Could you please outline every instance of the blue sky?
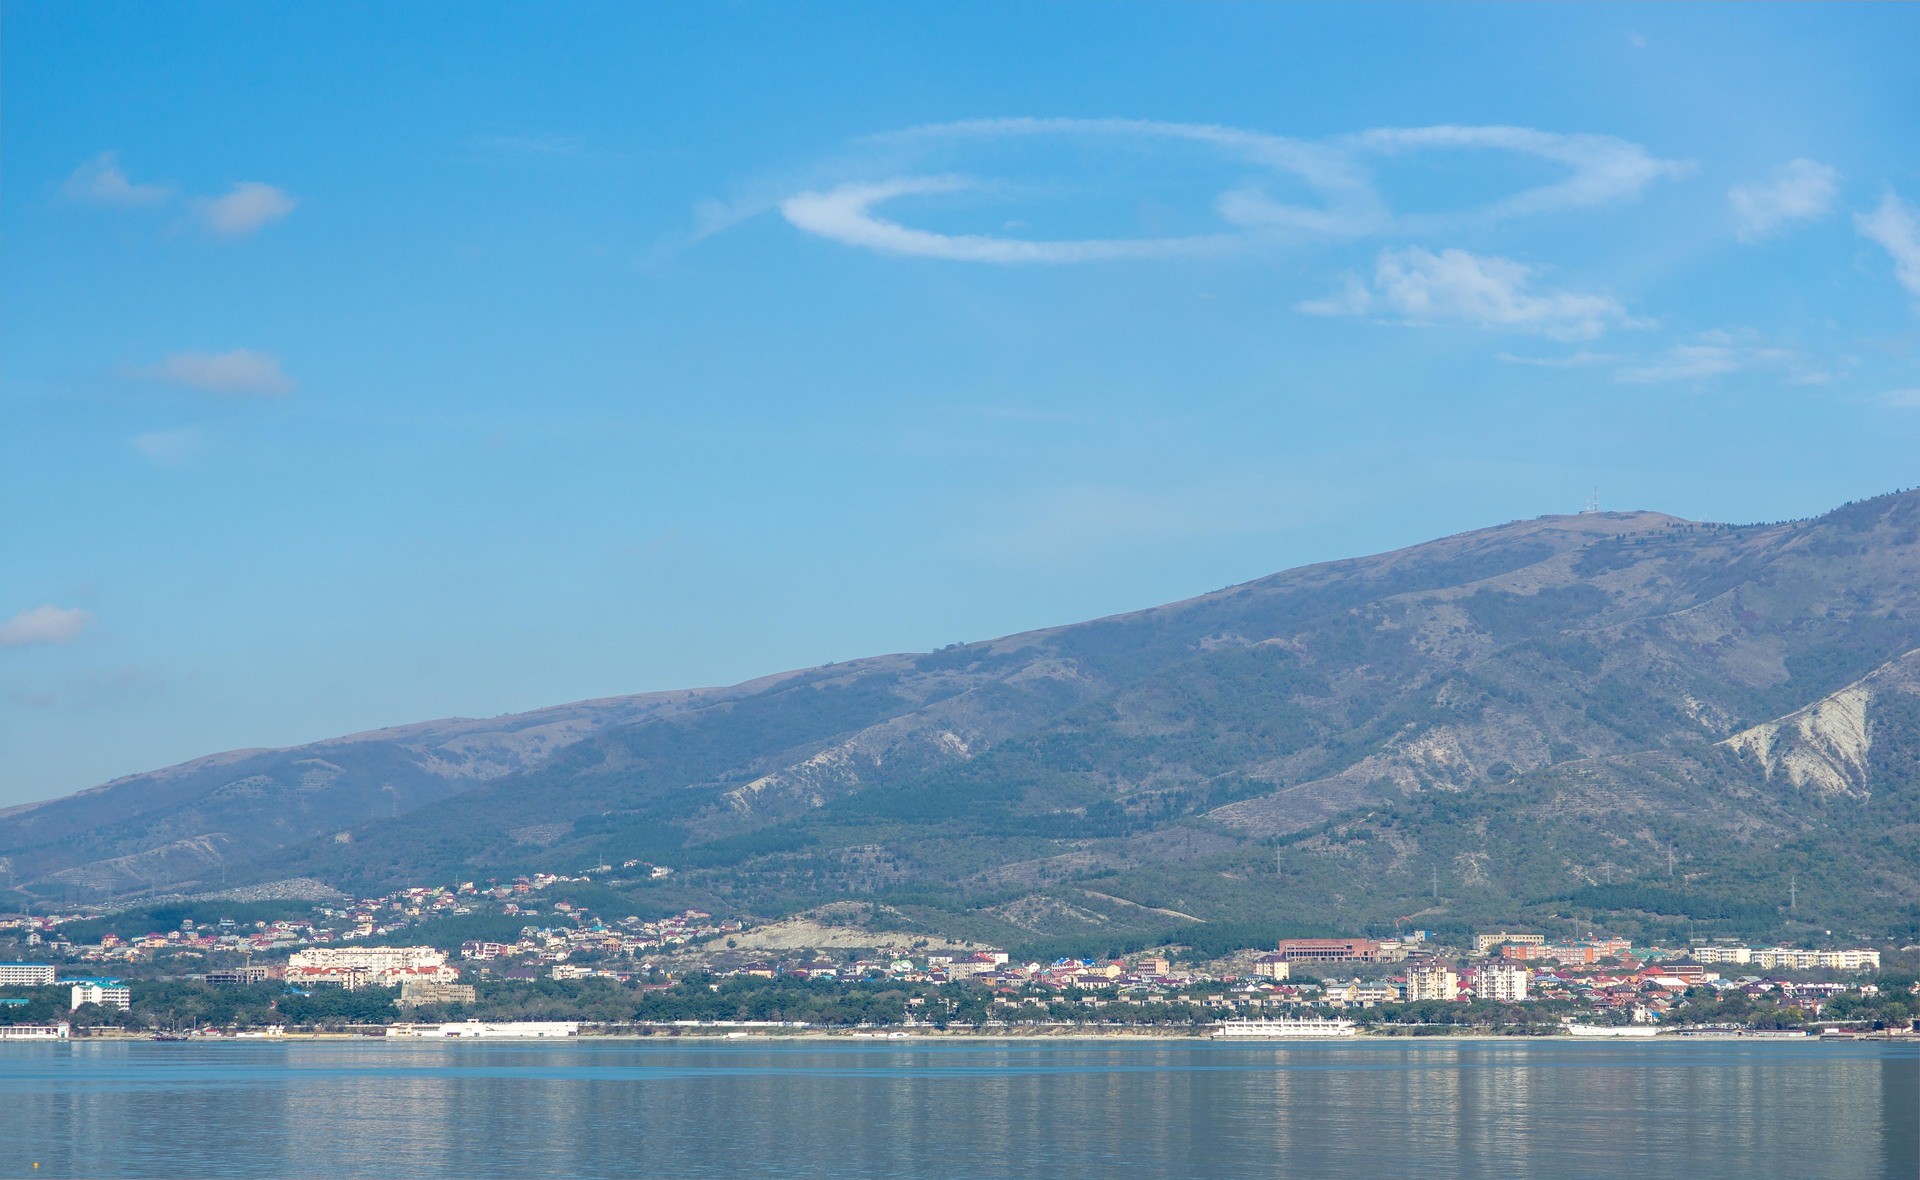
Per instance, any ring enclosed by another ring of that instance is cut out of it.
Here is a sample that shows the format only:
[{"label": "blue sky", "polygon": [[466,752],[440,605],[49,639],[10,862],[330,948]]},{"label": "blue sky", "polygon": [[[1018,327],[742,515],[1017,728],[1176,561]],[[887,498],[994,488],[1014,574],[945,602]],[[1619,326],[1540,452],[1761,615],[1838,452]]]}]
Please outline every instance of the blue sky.
[{"label": "blue sky", "polygon": [[1169,601],[1284,568],[1579,506],[1595,484],[1603,505],[1738,522],[1793,517],[1920,481],[1920,13],[1913,6],[1601,7],[169,5],[10,4],[0,66],[7,163],[0,191],[0,804],[45,797],[223,748],[288,744],[430,716],[490,714],[968,640]]}]

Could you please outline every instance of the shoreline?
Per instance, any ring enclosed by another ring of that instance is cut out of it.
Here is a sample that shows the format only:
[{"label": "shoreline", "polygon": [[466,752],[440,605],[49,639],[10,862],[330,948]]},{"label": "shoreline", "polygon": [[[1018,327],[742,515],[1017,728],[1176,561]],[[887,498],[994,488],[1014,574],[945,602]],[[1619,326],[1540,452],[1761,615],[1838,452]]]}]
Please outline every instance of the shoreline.
[{"label": "shoreline", "polygon": [[1770,1030],[1738,1031],[1703,1030],[1662,1032],[1653,1036],[1574,1036],[1563,1032],[1506,1034],[1482,1031],[1452,1033],[1404,1034],[1358,1032],[1352,1035],[1296,1035],[1265,1037],[1215,1037],[1210,1029],[1185,1032],[1086,1029],[1054,1032],[988,1032],[968,1030],[874,1031],[785,1030],[769,1031],[716,1028],[651,1032],[590,1032],[564,1037],[451,1037],[389,1036],[382,1033],[337,1031],[289,1032],[275,1035],[226,1033],[181,1035],[163,1040],[150,1033],[104,1033],[64,1039],[0,1040],[0,1045],[100,1043],[283,1044],[289,1043],[459,1044],[563,1045],[608,1042],[658,1044],[693,1042],[727,1045],[829,1042],[917,1045],[941,1042],[1102,1042],[1215,1043],[1262,1047],[1299,1043],[1554,1042],[1605,1045],[1690,1042],[1853,1043],[1920,1044],[1920,1033],[1862,1033],[1838,1037],[1780,1035]]}]

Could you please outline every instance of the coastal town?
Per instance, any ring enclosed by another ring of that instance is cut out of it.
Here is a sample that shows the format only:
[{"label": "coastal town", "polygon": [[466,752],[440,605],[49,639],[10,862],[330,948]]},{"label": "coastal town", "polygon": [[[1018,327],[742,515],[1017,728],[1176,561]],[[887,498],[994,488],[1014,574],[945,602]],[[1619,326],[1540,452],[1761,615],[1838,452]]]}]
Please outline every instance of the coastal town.
[{"label": "coastal town", "polygon": [[[693,909],[656,917],[596,912],[575,900],[594,876],[540,873],[507,881],[406,888],[376,897],[320,899],[304,916],[179,918],[170,927],[131,931],[125,919],[94,911],[0,916],[0,1038],[356,1031],[405,1036],[570,1035],[584,1031],[685,1035],[867,1030],[1010,1033],[1318,1029],[1418,1035],[1452,1032],[1652,1034],[1680,1030],[1829,1036],[1908,1033],[1920,1000],[1918,947],[1749,945],[1726,937],[1661,947],[1593,931],[1480,930],[1450,940],[1416,929],[1385,937],[1297,938],[1208,958],[1174,945],[1120,956],[1025,958],[995,947],[793,923],[754,924]],[[663,878],[671,869],[634,863],[620,868]]]}]

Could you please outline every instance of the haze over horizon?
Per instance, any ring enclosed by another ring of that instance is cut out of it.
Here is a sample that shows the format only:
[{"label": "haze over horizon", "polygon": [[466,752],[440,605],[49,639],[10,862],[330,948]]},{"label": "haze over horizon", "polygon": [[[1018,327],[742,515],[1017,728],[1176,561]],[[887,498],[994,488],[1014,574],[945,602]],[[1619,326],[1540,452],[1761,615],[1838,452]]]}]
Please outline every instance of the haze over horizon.
[{"label": "haze over horizon", "polygon": [[1915,9],[972,8],[883,22],[881,9],[597,10],[556,29],[531,9],[15,6],[0,56],[9,156],[0,214],[9,231],[0,391],[0,807],[230,748],[285,745],[447,715],[486,716],[595,697],[713,684],[884,652],[922,650],[1161,604],[1281,570],[1583,505],[1733,522],[1796,518],[1920,481],[1920,80]]}]

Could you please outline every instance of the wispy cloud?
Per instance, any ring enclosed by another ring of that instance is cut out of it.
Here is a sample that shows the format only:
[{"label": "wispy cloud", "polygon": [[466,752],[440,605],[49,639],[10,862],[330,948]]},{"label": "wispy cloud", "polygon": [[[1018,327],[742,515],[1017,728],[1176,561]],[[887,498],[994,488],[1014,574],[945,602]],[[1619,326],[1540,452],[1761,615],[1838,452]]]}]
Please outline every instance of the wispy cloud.
[{"label": "wispy cloud", "polygon": [[283,396],[292,392],[296,384],[283,372],[279,359],[271,354],[245,349],[236,349],[222,353],[181,352],[172,355],[155,364],[134,371],[137,376],[182,387],[227,395]]},{"label": "wispy cloud", "polygon": [[[1564,166],[1569,171],[1563,179],[1501,198],[1459,215],[1472,220],[1497,220],[1569,210],[1592,208],[1637,199],[1653,182],[1691,172],[1692,162],[1658,159],[1642,146],[1610,136],[1591,134],[1561,134],[1520,127],[1446,125],[1422,128],[1369,130],[1355,137],[1355,142],[1371,153],[1394,154],[1418,150],[1492,150],[1528,155]],[[1433,219],[1405,219],[1416,222]]]},{"label": "wispy cloud", "polygon": [[174,191],[171,186],[163,184],[138,184],[131,181],[119,165],[116,153],[108,151],[81,165],[62,186],[61,192],[67,199],[82,203],[128,207],[151,205],[168,200]]},{"label": "wispy cloud", "polygon": [[1880,245],[1892,258],[1896,280],[1913,295],[1920,298],[1920,213],[1914,206],[1903,202],[1890,187],[1886,192],[1880,205],[1870,213],[1856,213],[1854,221],[1859,233]]},{"label": "wispy cloud", "polygon": [[[1428,231],[1632,200],[1657,180],[1686,172],[1692,165],[1657,158],[1639,145],[1601,135],[1567,135],[1515,127],[1440,127],[1374,130],[1324,141],[1306,141],[1232,127],[1139,120],[1014,118],[968,121],[907,129],[862,141],[874,158],[842,162],[837,177],[783,197],[777,205],[790,223],[808,233],[882,253],[996,264],[1079,263],[1126,259],[1186,258],[1257,246]],[[1056,137],[1120,143],[1134,153],[1156,145],[1201,147],[1240,172],[1211,202],[1218,230],[1182,236],[1036,240],[1003,233],[948,233],[914,226],[880,211],[889,202],[944,195],[1006,200],[1008,186],[964,175],[923,172],[916,166],[937,150],[947,157],[971,142]],[[1424,151],[1497,151],[1532,156],[1564,167],[1564,177],[1479,205],[1443,213],[1398,215],[1378,189],[1369,166],[1377,158]],[[739,219],[739,206],[703,203],[696,239]],[[1279,200],[1268,192],[1275,183],[1309,190],[1309,201]]]},{"label": "wispy cloud", "polygon": [[955,193],[975,187],[974,182],[962,177],[903,177],[877,183],[844,185],[829,191],[800,193],[780,203],[785,218],[796,227],[825,238],[886,253],[965,261],[999,263],[1070,263],[1132,258],[1186,256],[1222,248],[1228,240],[1223,236],[1152,239],[1121,239],[1061,241],[1033,241],[986,235],[956,235],[913,229],[873,214],[874,205],[904,196]]},{"label": "wispy cloud", "polygon": [[207,451],[211,441],[205,429],[197,426],[178,429],[154,431],[141,434],[131,439],[131,444],[138,453],[159,467],[179,467],[189,464]]},{"label": "wispy cloud", "polygon": [[1233,227],[1341,238],[1383,229],[1390,217],[1363,164],[1344,144],[1314,142],[1227,126],[1128,119],[1006,118],[922,126],[871,138],[866,142],[894,147],[1027,138],[1069,138],[1131,144],[1154,143],[1198,145],[1227,160],[1255,167],[1261,173],[1303,183],[1321,203],[1317,205],[1284,204],[1267,199],[1256,180],[1227,190],[1215,201],[1216,212]]},{"label": "wispy cloud", "polygon": [[1370,284],[1351,276],[1341,292],[1295,305],[1297,310],[1314,315],[1382,315],[1412,325],[1457,324],[1538,334],[1561,340],[1592,339],[1614,326],[1645,326],[1645,322],[1631,317],[1617,300],[1607,295],[1536,288],[1533,269],[1510,259],[1450,249],[1437,253],[1417,247],[1381,252]]},{"label": "wispy cloud", "polygon": [[214,198],[196,198],[193,204],[196,215],[208,230],[218,236],[232,238],[249,236],[270,224],[282,220],[294,211],[298,202],[279,187],[259,182],[238,182],[224,195]]},{"label": "wispy cloud", "polygon": [[1699,334],[1692,342],[1674,345],[1650,357],[1617,370],[1615,376],[1620,381],[1636,384],[1700,381],[1735,373],[1772,369],[1784,373],[1791,380],[1814,385],[1825,381],[1826,375],[1808,367],[1799,352],[1767,345],[1748,332],[1711,331]]},{"label": "wispy cloud", "polygon": [[1777,167],[1763,181],[1749,185],[1736,185],[1729,190],[1728,197],[1736,219],[1736,232],[1742,241],[1753,241],[1770,236],[1792,222],[1813,220],[1823,216],[1830,210],[1838,196],[1840,175],[1837,170],[1807,158],[1798,158]]},{"label": "wispy cloud", "polygon": [[[193,217],[212,235],[229,238],[246,237],[292,213],[299,202],[276,185],[253,181],[236,182],[226,193],[213,197],[189,197],[187,203]],[[116,152],[106,152],[81,165],[65,182],[60,190],[66,199],[79,203],[127,208],[169,203],[176,195],[176,188],[170,184],[134,183],[119,165]]]},{"label": "wispy cloud", "polygon": [[1883,406],[1894,409],[1907,410],[1920,410],[1920,387],[1886,391],[1878,399]]},{"label": "wispy cloud", "polygon": [[0,626],[0,647],[15,647],[65,644],[77,639],[94,620],[93,614],[83,609],[44,605],[21,611]]}]

